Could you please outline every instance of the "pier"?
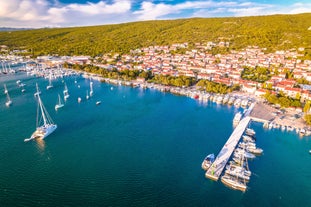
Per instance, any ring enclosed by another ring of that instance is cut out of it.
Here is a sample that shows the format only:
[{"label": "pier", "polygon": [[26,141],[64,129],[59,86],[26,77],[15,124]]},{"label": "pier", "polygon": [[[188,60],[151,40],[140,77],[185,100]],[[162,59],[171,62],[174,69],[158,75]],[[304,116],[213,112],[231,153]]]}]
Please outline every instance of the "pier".
[{"label": "pier", "polygon": [[236,147],[241,137],[248,125],[251,119],[249,116],[248,116],[254,106],[252,106],[244,118],[242,119],[229,138],[211,166],[206,172],[205,177],[217,181],[219,178],[229,159]]}]

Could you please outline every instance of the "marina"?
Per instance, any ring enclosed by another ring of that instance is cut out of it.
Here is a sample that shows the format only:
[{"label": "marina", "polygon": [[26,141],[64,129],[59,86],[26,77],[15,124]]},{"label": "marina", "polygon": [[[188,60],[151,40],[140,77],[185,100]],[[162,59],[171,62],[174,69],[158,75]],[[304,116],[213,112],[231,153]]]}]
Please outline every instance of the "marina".
[{"label": "marina", "polygon": [[217,156],[215,160],[211,166],[206,172],[205,174],[206,178],[208,178],[217,181],[221,175],[228,161],[236,147],[241,137],[248,125],[251,120],[252,119],[248,116],[243,118],[234,130],[222,149],[221,150]]}]

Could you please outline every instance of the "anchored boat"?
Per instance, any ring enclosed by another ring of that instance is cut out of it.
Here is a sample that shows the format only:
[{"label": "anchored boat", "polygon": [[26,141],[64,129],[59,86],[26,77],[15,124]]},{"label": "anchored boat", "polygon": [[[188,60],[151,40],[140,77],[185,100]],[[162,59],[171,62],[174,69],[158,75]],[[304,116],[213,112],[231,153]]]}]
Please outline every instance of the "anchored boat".
[{"label": "anchored boat", "polygon": [[55,106],[55,110],[59,110],[58,109],[63,107],[64,105],[64,104],[60,96],[60,94],[58,94],[58,100],[56,105]]},{"label": "anchored boat", "polygon": [[57,126],[53,121],[52,119],[45,108],[39,94],[37,94],[38,101],[37,118],[37,125],[36,130],[31,136],[31,137],[24,140],[26,142],[35,139],[43,139],[49,135],[56,130]]}]

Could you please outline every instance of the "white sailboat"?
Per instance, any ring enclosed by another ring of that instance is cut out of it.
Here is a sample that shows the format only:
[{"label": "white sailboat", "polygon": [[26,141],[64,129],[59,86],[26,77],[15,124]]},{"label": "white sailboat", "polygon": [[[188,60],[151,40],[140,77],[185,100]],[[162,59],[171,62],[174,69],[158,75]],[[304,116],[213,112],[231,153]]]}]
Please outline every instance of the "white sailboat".
[{"label": "white sailboat", "polygon": [[65,100],[70,97],[69,96],[68,89],[66,83],[65,84],[64,89],[63,94],[64,92],[64,98]]},{"label": "white sailboat", "polygon": [[90,85],[90,96],[93,96],[93,82],[91,80]]},{"label": "white sailboat", "polygon": [[88,89],[86,92],[86,98],[88,101],[89,98]]},{"label": "white sailboat", "polygon": [[43,139],[49,135],[56,130],[57,126],[57,125],[53,123],[53,121],[45,108],[39,94],[37,95],[38,99],[37,118],[37,124],[36,130],[31,136],[31,137],[24,140],[26,142],[35,139]]},{"label": "white sailboat", "polygon": [[21,92],[23,93],[27,90],[23,87],[25,86],[20,86],[22,87]]},{"label": "white sailboat", "polygon": [[12,100],[11,100],[8,92],[8,90],[6,94],[7,96],[7,100],[5,104],[7,105],[5,106],[9,106],[12,105]]},{"label": "white sailboat", "polygon": [[49,85],[45,88],[48,90],[52,88],[53,87],[51,79],[52,79],[51,75],[50,73],[49,80]]},{"label": "white sailboat", "polygon": [[5,83],[4,85],[4,94],[7,94],[8,92],[6,85]]},{"label": "white sailboat", "polygon": [[61,98],[60,94],[58,94],[58,100],[56,105],[55,106],[55,110],[56,110],[63,107],[64,105],[64,104]]},{"label": "white sailboat", "polygon": [[35,91],[34,96],[38,96],[42,93],[41,92],[37,83],[36,84],[36,93]]}]

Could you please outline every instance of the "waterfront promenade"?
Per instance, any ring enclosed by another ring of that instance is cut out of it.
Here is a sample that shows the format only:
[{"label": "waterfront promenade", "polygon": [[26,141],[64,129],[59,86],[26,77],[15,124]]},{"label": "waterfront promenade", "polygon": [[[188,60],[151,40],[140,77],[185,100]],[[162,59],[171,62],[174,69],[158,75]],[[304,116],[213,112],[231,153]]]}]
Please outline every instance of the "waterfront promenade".
[{"label": "waterfront promenade", "polygon": [[240,139],[246,128],[251,120],[252,119],[248,116],[247,116],[242,119],[229,138],[211,166],[207,171],[205,175],[206,177],[216,181],[218,180],[221,174],[229,159],[236,147]]}]

